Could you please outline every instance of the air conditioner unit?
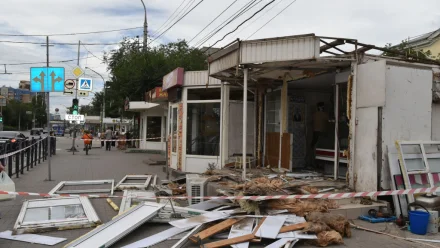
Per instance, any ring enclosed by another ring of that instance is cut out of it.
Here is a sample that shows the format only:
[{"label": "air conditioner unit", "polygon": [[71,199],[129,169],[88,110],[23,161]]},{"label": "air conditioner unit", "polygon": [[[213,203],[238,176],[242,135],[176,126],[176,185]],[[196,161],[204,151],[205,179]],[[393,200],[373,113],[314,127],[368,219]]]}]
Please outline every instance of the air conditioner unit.
[{"label": "air conditioner unit", "polygon": [[[205,197],[207,192],[207,188],[208,180],[207,178],[189,178],[191,179],[187,179],[186,188],[187,192],[187,196],[192,197]],[[203,199],[195,199],[189,198],[188,201],[189,205],[197,204],[205,200]]]},{"label": "air conditioner unit", "polygon": [[200,175],[198,174],[186,174],[186,179],[187,181],[192,179],[195,178],[200,178]]}]

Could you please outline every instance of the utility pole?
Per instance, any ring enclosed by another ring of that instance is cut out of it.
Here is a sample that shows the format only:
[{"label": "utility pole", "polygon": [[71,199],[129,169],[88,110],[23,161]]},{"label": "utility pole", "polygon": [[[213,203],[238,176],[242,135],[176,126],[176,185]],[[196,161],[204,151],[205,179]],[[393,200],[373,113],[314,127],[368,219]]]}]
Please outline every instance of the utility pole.
[{"label": "utility pole", "polygon": [[[52,136],[51,138],[50,119],[50,92],[46,92],[46,99],[47,105],[46,103],[47,113],[47,122],[48,140],[48,157],[47,155],[48,163],[48,181],[51,181],[51,142]],[[49,67],[49,36],[46,36],[46,40],[47,60],[47,67]],[[44,87],[43,85],[42,88]]]},{"label": "utility pole", "polygon": [[[75,145],[76,135],[76,123],[74,123],[73,127],[73,134],[74,134],[72,142],[72,146],[71,150],[74,156],[76,149]],[[80,63],[80,51],[81,41],[79,41],[78,44],[77,60],[77,64],[79,67]],[[74,87],[75,93],[75,99],[77,99],[78,91],[78,89],[79,79],[76,79],[76,87]]]},{"label": "utility pole", "polygon": [[141,0],[141,1],[143,5],[145,14],[144,15],[144,23],[143,40],[143,49],[145,52],[147,48],[148,38],[148,32],[147,15],[147,10],[143,0]]}]

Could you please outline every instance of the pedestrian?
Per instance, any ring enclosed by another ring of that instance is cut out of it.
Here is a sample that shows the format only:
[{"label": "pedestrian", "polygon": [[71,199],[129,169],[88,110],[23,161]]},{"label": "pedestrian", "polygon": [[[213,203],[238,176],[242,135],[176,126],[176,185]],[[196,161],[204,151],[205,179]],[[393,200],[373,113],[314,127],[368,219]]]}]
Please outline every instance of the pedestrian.
[{"label": "pedestrian", "polygon": [[112,130],[109,128],[108,128],[105,133],[106,145],[106,150],[110,151],[111,149],[112,135],[113,137],[112,133]]}]

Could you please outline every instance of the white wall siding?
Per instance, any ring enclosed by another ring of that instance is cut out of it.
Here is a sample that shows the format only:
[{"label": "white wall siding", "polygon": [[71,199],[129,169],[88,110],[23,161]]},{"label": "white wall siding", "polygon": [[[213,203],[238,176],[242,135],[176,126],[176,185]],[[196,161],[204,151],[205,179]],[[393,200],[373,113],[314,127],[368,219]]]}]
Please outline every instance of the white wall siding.
[{"label": "white wall siding", "polygon": [[[184,75],[184,87],[187,86],[205,86],[208,82],[208,71],[186,71]],[[221,85],[221,81],[217,79],[210,77],[209,78],[209,85]]]},{"label": "white wall siding", "polygon": [[357,85],[357,107],[377,107],[385,105],[385,82],[386,60],[380,60],[376,62],[372,62],[364,64],[358,66]]},{"label": "white wall siding", "polygon": [[218,59],[209,64],[209,71],[210,75],[212,75],[227,69],[237,66],[239,50],[230,53]]},{"label": "white wall siding", "polygon": [[355,191],[375,191],[377,188],[377,141],[378,119],[378,107],[371,107],[369,108],[358,108],[356,113],[357,125],[356,129],[355,161],[355,167],[354,171],[355,175]]},{"label": "white wall siding", "polygon": [[220,157],[204,156],[193,156],[187,155],[185,159],[185,163],[186,167],[185,168],[185,172],[187,173],[191,172],[192,173],[204,173],[209,168],[208,165],[209,163],[213,163],[218,167],[216,168],[221,168],[221,162]]},{"label": "white wall siding", "polygon": [[242,42],[240,50],[241,52],[241,64],[270,62],[281,61],[286,61],[319,58],[320,53],[319,48],[319,38],[314,36],[308,36],[304,37],[290,37],[266,40],[262,40],[246,41]]},{"label": "white wall siding", "polygon": [[399,66],[387,65],[386,76],[386,103],[383,110],[382,131],[383,149],[382,166],[382,179],[381,186],[386,189],[390,188],[390,178],[388,160],[386,156],[389,152],[396,153],[395,144],[395,140],[431,140],[432,134],[431,130],[432,120],[432,69],[421,69]]}]

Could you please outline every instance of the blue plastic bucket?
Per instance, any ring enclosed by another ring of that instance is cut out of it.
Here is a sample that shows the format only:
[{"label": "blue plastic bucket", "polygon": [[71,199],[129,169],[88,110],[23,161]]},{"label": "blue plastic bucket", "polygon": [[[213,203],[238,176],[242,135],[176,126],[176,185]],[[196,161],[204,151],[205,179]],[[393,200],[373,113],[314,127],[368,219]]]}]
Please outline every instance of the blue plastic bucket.
[{"label": "blue plastic bucket", "polygon": [[428,212],[414,211],[409,211],[409,213],[410,229],[412,233],[420,235],[424,235],[427,233],[427,229],[429,222],[430,215]]}]

